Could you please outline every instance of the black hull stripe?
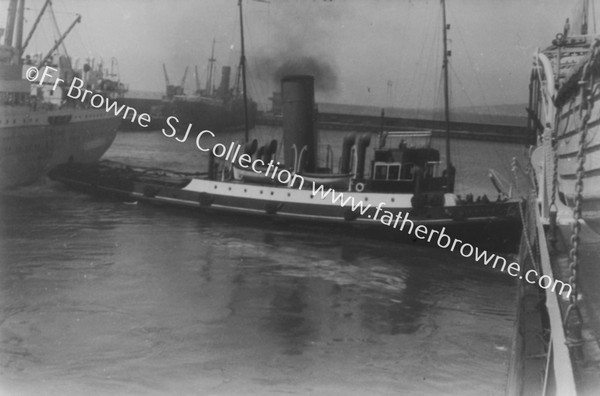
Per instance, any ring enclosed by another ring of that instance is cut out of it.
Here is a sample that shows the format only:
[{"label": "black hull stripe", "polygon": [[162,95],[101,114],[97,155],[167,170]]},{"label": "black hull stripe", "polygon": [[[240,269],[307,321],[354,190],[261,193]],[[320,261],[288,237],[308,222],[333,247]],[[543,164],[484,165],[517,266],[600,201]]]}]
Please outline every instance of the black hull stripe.
[{"label": "black hull stripe", "polygon": [[[600,144],[596,144],[598,145],[591,146],[584,148],[584,152],[586,155],[589,154],[593,153],[597,151],[600,151]],[[558,158],[563,159],[572,158],[577,156],[578,152],[579,151],[573,151],[575,152],[571,152],[558,155]]]},{"label": "black hull stripe", "polygon": [[[600,169],[592,169],[594,170],[589,170],[584,172],[584,178],[588,178],[593,177],[600,176]],[[576,180],[577,176],[575,173],[569,173],[567,174],[560,174],[560,177],[565,180]]]}]

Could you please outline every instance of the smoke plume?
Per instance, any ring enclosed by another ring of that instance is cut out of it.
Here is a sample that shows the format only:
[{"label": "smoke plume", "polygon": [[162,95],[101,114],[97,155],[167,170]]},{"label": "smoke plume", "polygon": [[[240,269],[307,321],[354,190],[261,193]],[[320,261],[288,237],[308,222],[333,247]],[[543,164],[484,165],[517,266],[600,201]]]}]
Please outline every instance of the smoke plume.
[{"label": "smoke plume", "polygon": [[252,75],[278,91],[281,78],[292,74],[305,74],[314,76],[316,92],[328,96],[336,94],[339,86],[338,71],[335,55],[338,51],[333,45],[330,39],[333,31],[338,30],[348,7],[342,7],[338,4],[327,2],[314,2],[287,0],[280,0],[270,11],[270,18],[264,22],[269,25],[270,36],[266,37],[261,49],[252,54]]},{"label": "smoke plume", "polygon": [[314,56],[301,56],[285,57],[282,53],[281,56],[259,58],[258,63],[259,79],[267,80],[275,86],[278,86],[282,78],[289,75],[305,74],[314,76],[315,80],[315,91],[325,93],[333,93],[337,90],[338,80],[337,75],[331,63],[324,59]]}]

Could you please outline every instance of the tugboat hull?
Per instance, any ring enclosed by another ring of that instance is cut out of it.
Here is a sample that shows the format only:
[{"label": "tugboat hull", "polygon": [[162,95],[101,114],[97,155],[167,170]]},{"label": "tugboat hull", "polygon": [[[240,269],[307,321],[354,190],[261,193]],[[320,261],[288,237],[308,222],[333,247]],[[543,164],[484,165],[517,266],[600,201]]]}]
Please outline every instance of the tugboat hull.
[{"label": "tugboat hull", "polygon": [[[321,226],[343,226],[358,230],[370,230],[369,235],[387,235],[399,240],[417,241],[413,230],[419,225],[438,230],[445,229],[445,233],[452,237],[479,246],[504,251],[512,251],[518,244],[521,227],[518,202],[478,203],[453,206],[430,207],[418,212],[412,209],[409,196],[377,193],[344,193],[344,199],[354,198],[355,211],[351,204],[341,205],[341,199],[333,203],[330,195],[322,199],[320,191],[314,194],[312,189],[299,189],[268,185],[261,185],[199,179],[188,174],[137,169],[105,161],[99,164],[67,164],[50,171],[50,177],[73,187],[116,196],[122,199],[139,201],[216,213],[243,214],[293,222],[312,223]],[[383,218],[384,210],[393,215],[393,220]],[[357,207],[360,200],[364,211]],[[409,220],[402,222],[406,214]]]}]

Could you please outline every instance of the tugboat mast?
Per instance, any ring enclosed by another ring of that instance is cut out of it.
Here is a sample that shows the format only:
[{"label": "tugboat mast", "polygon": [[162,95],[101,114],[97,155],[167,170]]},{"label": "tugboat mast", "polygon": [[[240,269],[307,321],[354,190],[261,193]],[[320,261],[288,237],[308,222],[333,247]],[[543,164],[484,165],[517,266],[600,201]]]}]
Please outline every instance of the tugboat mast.
[{"label": "tugboat mast", "polygon": [[240,66],[242,74],[242,88],[243,92],[244,114],[244,137],[245,143],[249,141],[248,120],[247,97],[246,69],[245,47],[244,40],[243,18],[242,1],[243,0],[239,0],[238,3],[239,7],[240,21],[241,49]]},{"label": "tugboat mast", "polygon": [[213,92],[213,77],[214,63],[216,60],[214,57],[215,43],[216,41],[213,37],[211,56],[209,60],[209,72],[207,81],[206,85],[206,89],[207,95],[212,96]]},{"label": "tugboat mast", "polygon": [[450,150],[450,121],[449,98],[449,74],[448,70],[449,62],[449,52],[447,48],[447,31],[450,27],[446,21],[446,13],[445,0],[441,0],[443,21],[443,49],[444,97],[445,124],[446,134],[446,170],[448,177],[450,190],[453,190],[453,173]]}]

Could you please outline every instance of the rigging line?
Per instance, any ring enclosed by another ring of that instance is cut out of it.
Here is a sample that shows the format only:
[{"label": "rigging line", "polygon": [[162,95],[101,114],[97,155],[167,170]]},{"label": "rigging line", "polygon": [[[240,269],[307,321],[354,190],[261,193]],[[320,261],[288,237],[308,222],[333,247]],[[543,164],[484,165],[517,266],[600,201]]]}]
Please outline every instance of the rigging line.
[{"label": "rigging line", "polygon": [[[499,146],[498,144],[491,144],[492,148],[497,158],[501,158],[505,157],[500,153]],[[510,174],[511,170],[509,165],[506,161],[501,161],[501,166],[504,173]],[[461,87],[461,89],[464,93],[464,87],[454,68],[451,67],[451,72],[452,70],[453,75],[457,80]],[[468,100],[472,108],[474,108],[474,106],[469,97],[467,95],[467,100]],[[481,116],[478,112],[474,113],[477,115],[480,121],[480,122],[484,123],[486,122],[482,122]]]},{"label": "rigging line", "polygon": [[[246,71],[247,91],[248,89],[247,95],[249,100],[251,99],[256,100],[257,94],[260,91],[257,87],[257,79],[253,72],[256,68],[254,59],[251,55],[250,57],[246,56]],[[252,34],[249,27],[246,27],[245,32],[246,45],[246,49],[254,47]],[[248,52],[246,50],[246,55]]]},{"label": "rigging line", "polygon": [[[410,92],[413,92],[413,88],[414,84],[420,84],[417,77],[418,77],[417,73],[420,67],[419,66],[423,63],[424,57],[423,53],[424,53],[426,45],[422,44],[420,50],[419,54],[417,57],[416,62],[412,63],[411,62],[412,76],[410,79]],[[425,34],[423,38],[422,43],[427,43],[429,40],[429,36],[431,32],[431,19],[427,19],[427,24],[425,30]],[[420,103],[419,98],[416,105],[417,111],[417,117],[419,113]],[[422,94],[422,90],[417,90],[418,94]]]},{"label": "rigging line", "polygon": [[[441,54],[443,50],[443,35],[441,41],[439,38],[441,35],[436,27],[434,37],[432,37],[432,46],[427,63],[432,70],[428,70],[423,75],[423,87],[429,85],[427,91],[430,89],[432,90],[431,94],[434,95],[429,98],[429,102],[426,107],[428,110],[425,115],[434,119],[437,112],[436,105],[441,102],[437,102],[436,93],[437,88],[435,84],[427,84],[428,82],[426,76],[429,75],[435,75],[434,70],[440,70],[440,77],[443,85],[444,83],[443,78],[443,64]],[[438,21],[437,19],[435,25],[440,27],[442,19],[440,14]],[[422,89],[422,93],[424,94],[426,90]],[[441,92],[443,96],[443,90]]]},{"label": "rigging line", "polygon": [[[49,5],[50,14],[56,30],[56,31],[60,37],[62,34],[59,28],[57,20],[54,12],[54,8],[51,2]],[[69,57],[64,41],[64,39],[61,44],[63,50],[68,59]]]},{"label": "rigging line", "polygon": [[[47,21],[43,21],[45,22],[41,24],[41,30],[42,28],[45,34],[40,38],[39,42],[36,38],[36,44],[43,48],[49,46],[51,47],[58,39],[58,35],[57,37],[55,30],[48,26]],[[43,51],[39,47],[37,51]],[[44,41],[49,40],[49,43]],[[43,35],[34,35],[37,36],[41,36]]]},{"label": "rigging line", "polygon": [[478,118],[478,122],[483,123],[485,123],[483,118],[479,112],[477,111],[475,106],[465,89],[462,81],[459,77],[455,69],[451,66],[451,68],[452,74],[459,84],[461,92],[464,93],[467,100],[473,112],[477,117]]},{"label": "rigging line", "polygon": [[[413,70],[413,76],[412,80],[416,82],[417,86],[417,118],[420,117],[422,106],[425,79],[424,75],[427,76],[429,71],[426,65],[431,65],[432,48],[435,42],[435,37],[430,37],[432,30],[432,19],[428,19],[428,25],[426,26],[425,37],[423,41],[423,45],[421,48],[421,52],[419,55],[417,66]],[[429,52],[424,51],[429,47]],[[422,75],[418,75],[419,71],[421,71]],[[429,45],[425,45],[426,42]],[[435,36],[435,34],[431,35]]]},{"label": "rigging line", "polygon": [[[429,52],[425,64],[429,66],[429,68],[425,67],[420,69],[422,73],[420,82],[421,88],[419,91],[417,106],[417,118],[421,113],[423,102],[423,96],[425,92],[424,87],[432,88],[426,76],[434,74],[428,69],[434,68],[435,71],[441,63],[439,60],[439,39],[438,41],[439,34],[437,33],[438,29],[433,30],[433,25],[434,27],[440,26],[442,9],[439,9],[436,18],[429,19],[430,25],[427,27],[428,35],[433,31],[435,32],[431,35],[431,39],[429,47]],[[429,105],[429,110],[431,113],[431,105]],[[415,73],[419,70],[417,67]]]},{"label": "rigging line", "polygon": [[229,30],[229,37],[228,60],[228,65],[233,65],[232,72],[234,68],[236,69],[239,62],[240,54],[238,43],[239,39],[239,22],[236,18],[232,18],[231,23]]},{"label": "rigging line", "polygon": [[[81,36],[82,35],[76,34],[77,40],[78,38],[79,43],[83,49],[87,52],[88,52],[84,42]],[[75,66],[79,66],[84,67],[81,65],[76,65],[77,62],[79,58],[78,56],[75,60],[75,64],[72,64],[72,68],[75,68]]]},{"label": "rigging line", "polygon": [[[462,158],[462,152],[460,144],[452,144],[450,148],[450,155],[452,159],[452,162],[455,167],[461,167],[462,163],[463,163]],[[456,122],[456,117],[453,118],[452,113],[452,108],[453,98],[455,98],[454,91],[454,84],[448,83],[448,88],[449,92],[448,94],[450,118],[450,123],[454,119]],[[449,71],[453,71],[453,66],[452,62],[448,62]]]},{"label": "rigging line", "polygon": [[[439,75],[438,83],[436,86],[436,92],[434,96],[434,101],[432,117],[434,119],[441,119],[436,115],[443,114],[444,109],[443,105],[444,101],[444,91],[443,87],[444,83],[444,74],[443,70],[440,70]],[[437,139],[431,139],[435,143],[434,148],[438,149],[440,153],[445,153],[445,136],[443,137],[437,137]],[[454,151],[455,144],[450,148]],[[440,161],[445,161],[445,157],[440,159]]]},{"label": "rigging line", "polygon": [[[488,102],[485,96],[485,91],[479,77],[479,73],[476,72],[471,75],[474,75],[478,86],[481,92],[481,95],[483,99],[483,104],[487,109],[489,114],[492,115],[492,114],[497,115],[497,111],[492,111],[491,107],[488,104]],[[468,50],[468,47],[465,40],[460,27],[458,25],[456,29],[458,32],[458,36],[462,43],[466,57],[473,71],[476,71],[473,61]],[[469,96],[468,95],[465,91],[465,95]]]},{"label": "rigging line", "polygon": [[[247,83],[249,83],[248,93],[250,97],[257,101],[258,94],[265,93],[261,86],[261,83],[253,71],[253,70],[257,70],[256,61],[255,57],[251,55],[250,57],[246,56],[246,62],[247,66],[250,64],[246,71],[247,75]],[[255,44],[253,33],[251,27],[247,25],[245,31],[245,37],[247,41],[246,49],[259,48]],[[246,50],[246,54],[250,53]]]},{"label": "rigging line", "polygon": [[595,1],[593,0],[591,0],[590,3],[591,3],[592,13],[593,24],[594,30],[594,34],[598,33],[597,32],[596,23],[597,22],[596,19],[595,5]]},{"label": "rigging line", "polygon": [[84,36],[81,34],[81,30],[79,29],[75,29],[74,32],[75,36],[78,40],[82,50],[87,54],[91,54],[90,48],[93,48],[88,44],[86,44]]},{"label": "rigging line", "polygon": [[[85,57],[82,59],[81,53],[79,58],[83,60],[83,63],[81,66],[82,70],[84,65],[88,59],[94,59],[95,57],[94,50],[97,55],[100,51],[101,45],[98,45],[98,41],[96,40],[94,35],[90,33],[87,29],[74,29],[74,32],[77,37],[79,37],[83,53]],[[90,13],[87,9],[82,11],[89,15]]]},{"label": "rigging line", "polygon": [[[263,106],[265,110],[269,108],[269,102],[267,98],[272,94],[273,89],[270,80],[264,80],[261,76],[258,57],[252,55],[256,55],[256,49],[262,46],[256,42],[254,35],[257,29],[258,23],[251,23],[247,30],[249,33],[249,45],[248,45],[250,56],[246,58],[250,60],[251,66],[249,70],[251,78],[249,79],[251,84],[250,91],[252,97],[257,104],[260,102],[261,106]],[[271,14],[270,3],[268,3],[267,18],[270,18]],[[265,22],[270,32],[272,24]],[[272,36],[268,35],[269,39],[273,41]],[[260,14],[264,14],[264,11],[260,11]],[[246,36],[248,37],[248,32]]]},{"label": "rigging line", "polygon": [[[401,24],[401,30],[399,35],[400,41],[407,36],[407,27],[412,19],[411,11],[412,12],[415,4],[411,3],[407,6],[409,10],[405,13],[400,14],[405,17]],[[406,106],[406,101],[403,101],[403,104],[398,102],[404,97],[403,95],[399,97],[396,87],[400,87],[400,78],[398,74],[396,74],[394,84],[393,98],[393,102],[396,106],[401,107]],[[410,61],[410,57],[404,60],[404,57],[400,57],[399,70],[411,70],[412,64],[408,61]],[[412,96],[412,90],[413,80],[411,79],[408,84],[405,84],[406,91],[405,92],[409,98]]]}]

